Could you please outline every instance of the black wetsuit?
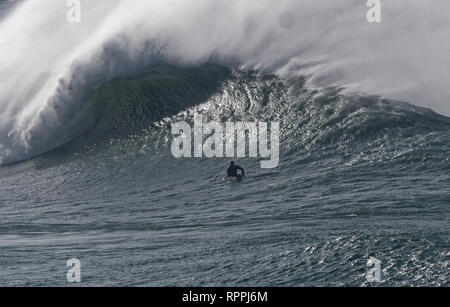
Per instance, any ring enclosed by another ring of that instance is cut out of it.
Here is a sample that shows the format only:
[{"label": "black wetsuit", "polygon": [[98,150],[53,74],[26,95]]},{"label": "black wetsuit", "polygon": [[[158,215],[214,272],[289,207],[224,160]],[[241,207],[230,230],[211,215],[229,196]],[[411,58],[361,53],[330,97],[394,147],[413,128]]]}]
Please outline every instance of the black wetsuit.
[{"label": "black wetsuit", "polygon": [[242,174],[243,177],[244,175],[244,169],[242,167],[235,165],[231,165],[228,169],[227,171],[228,177],[237,177],[238,174],[237,173],[238,170],[241,170]]}]

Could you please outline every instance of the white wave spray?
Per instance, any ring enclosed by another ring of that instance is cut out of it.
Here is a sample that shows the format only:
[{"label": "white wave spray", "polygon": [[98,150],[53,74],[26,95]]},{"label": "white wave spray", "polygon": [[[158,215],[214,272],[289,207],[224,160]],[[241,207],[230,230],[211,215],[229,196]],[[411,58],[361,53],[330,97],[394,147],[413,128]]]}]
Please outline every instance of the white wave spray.
[{"label": "white wave spray", "polygon": [[276,73],[283,77],[293,75],[307,75],[311,86],[343,86],[349,91],[362,91],[407,101],[431,108],[442,113],[450,115],[448,83],[450,78],[450,43],[448,37],[450,26],[450,1],[396,0],[383,1],[382,23],[369,24],[366,19],[367,6],[364,0],[154,0],[106,0],[82,1],[82,23],[70,24],[66,19],[67,8],[65,0],[26,0],[0,22],[0,164],[10,163],[37,155],[71,140],[91,126],[90,109],[83,103],[86,96],[97,84],[132,74],[144,66],[161,59],[180,65],[195,65],[210,61],[214,61],[227,65]]}]

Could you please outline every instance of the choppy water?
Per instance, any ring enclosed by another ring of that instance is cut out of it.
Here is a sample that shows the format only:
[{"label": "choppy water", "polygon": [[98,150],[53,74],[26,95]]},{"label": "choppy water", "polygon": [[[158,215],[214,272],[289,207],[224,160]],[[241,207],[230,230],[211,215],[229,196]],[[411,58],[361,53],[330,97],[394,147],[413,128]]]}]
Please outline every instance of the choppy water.
[{"label": "choppy water", "polygon": [[[287,46],[285,50],[276,49],[275,56],[257,52],[262,44],[255,39],[236,58],[224,56],[230,51],[217,41],[220,52],[193,56],[198,50],[180,48],[192,46],[170,31],[175,46],[157,36],[157,41],[127,37],[125,30],[117,43],[105,44],[106,39],[91,40],[94,52],[86,63],[75,57],[66,63],[65,47],[79,44],[76,32],[66,45],[49,39],[27,59],[35,65],[16,66],[28,43],[21,45],[14,40],[14,32],[24,39],[31,33],[19,26],[9,31],[0,21],[0,33],[10,33],[11,42],[0,53],[9,61],[0,70],[0,89],[0,162],[0,286],[66,286],[67,260],[72,257],[81,260],[82,286],[126,285],[148,286],[449,286],[450,235],[450,167],[448,153],[450,149],[450,118],[411,104],[363,94],[351,94],[333,85],[313,87],[309,75],[311,66],[298,64],[293,75],[267,70],[275,62],[286,68],[278,53],[285,55],[299,46]],[[262,170],[258,159],[247,158],[235,159],[247,172],[243,183],[223,181],[230,159],[175,159],[170,152],[172,124],[181,120],[191,123],[195,114],[202,114],[207,121],[279,121],[281,130],[279,168]],[[48,19],[36,17],[36,30],[42,25],[55,39],[69,29],[52,26],[59,23],[57,8],[48,12]],[[4,12],[10,25],[22,25],[20,19],[37,6],[47,6],[48,1],[33,2],[27,0],[21,10]],[[383,275],[381,283],[370,284],[366,278],[369,257],[380,259]],[[145,46],[141,54],[130,56],[127,50],[140,42]],[[260,22],[251,12],[247,30],[256,35],[251,26]],[[55,79],[57,85],[47,100],[41,99]],[[207,11],[207,1],[202,1],[196,16]],[[167,47],[181,47],[168,56],[164,56]],[[60,66],[49,64],[48,59],[58,58]],[[199,33],[198,40],[213,49]],[[21,70],[8,70],[12,67],[26,67]],[[228,4],[220,2],[227,13]],[[184,60],[177,58],[183,52]]]}]

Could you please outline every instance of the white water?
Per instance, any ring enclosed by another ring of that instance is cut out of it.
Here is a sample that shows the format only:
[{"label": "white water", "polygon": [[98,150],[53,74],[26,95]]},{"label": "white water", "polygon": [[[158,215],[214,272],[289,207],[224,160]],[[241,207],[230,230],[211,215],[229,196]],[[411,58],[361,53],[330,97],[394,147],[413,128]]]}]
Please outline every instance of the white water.
[{"label": "white water", "polygon": [[450,2],[446,0],[383,0],[382,24],[369,24],[366,19],[366,0],[152,0],[106,0],[82,1],[82,23],[68,24],[66,0],[27,0],[0,23],[0,163],[9,163],[39,154],[66,142],[85,129],[89,123],[85,118],[83,100],[89,90],[98,83],[129,74],[159,56],[178,64],[197,64],[213,59],[221,63],[276,72],[282,76],[293,73],[311,75],[310,85],[333,85],[344,86],[351,91],[362,91],[408,101],[450,115],[448,83],[450,78],[450,43],[448,37],[450,26]]}]

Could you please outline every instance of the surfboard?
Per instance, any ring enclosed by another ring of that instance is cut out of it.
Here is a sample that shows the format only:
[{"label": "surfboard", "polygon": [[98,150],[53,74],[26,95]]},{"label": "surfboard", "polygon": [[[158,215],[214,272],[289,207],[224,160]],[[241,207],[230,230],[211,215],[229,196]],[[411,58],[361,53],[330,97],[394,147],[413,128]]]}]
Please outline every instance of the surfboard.
[{"label": "surfboard", "polygon": [[242,182],[243,179],[241,175],[236,176],[238,177],[224,177],[223,180],[226,181],[231,182],[231,183],[235,182],[237,183]]},{"label": "surfboard", "polygon": [[243,181],[243,177],[240,175],[236,176],[238,177],[224,177],[224,181],[226,181],[234,183],[234,182],[239,183]]}]

